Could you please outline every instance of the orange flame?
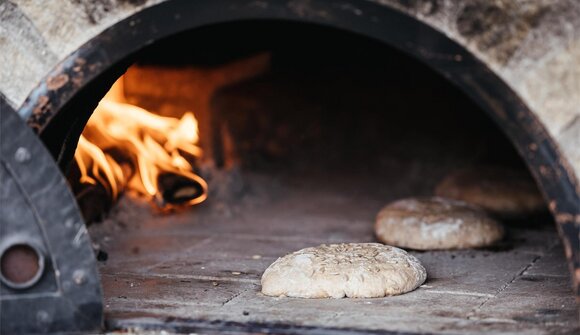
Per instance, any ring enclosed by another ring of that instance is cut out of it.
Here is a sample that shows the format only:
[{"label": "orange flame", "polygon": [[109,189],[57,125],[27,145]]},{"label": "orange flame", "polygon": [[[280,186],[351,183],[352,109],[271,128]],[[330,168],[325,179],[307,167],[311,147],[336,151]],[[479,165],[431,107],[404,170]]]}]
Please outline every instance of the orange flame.
[{"label": "orange flame", "polygon": [[[185,203],[189,205],[197,204],[207,199],[207,184],[202,178],[195,174],[191,165],[185,157],[198,158],[202,157],[202,150],[196,145],[199,139],[197,120],[191,112],[186,112],[180,119],[156,115],[137,106],[126,103],[124,96],[121,77],[101,101],[88,122],[79,140],[75,158],[81,174],[80,183],[95,184],[99,183],[107,188],[113,199],[117,199],[120,193],[127,190],[160,204],[165,210],[173,206],[164,201],[158,182],[160,174],[171,174],[196,185],[201,189],[201,193]],[[117,149],[123,159],[111,154],[111,149]]]}]

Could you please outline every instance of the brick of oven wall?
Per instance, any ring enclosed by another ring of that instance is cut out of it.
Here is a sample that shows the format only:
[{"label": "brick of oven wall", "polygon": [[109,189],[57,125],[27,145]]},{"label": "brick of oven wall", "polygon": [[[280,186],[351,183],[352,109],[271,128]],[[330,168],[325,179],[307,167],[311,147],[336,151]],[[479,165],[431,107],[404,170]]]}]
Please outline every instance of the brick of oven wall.
[{"label": "brick of oven wall", "polygon": [[[580,177],[580,91],[580,0],[371,0],[384,5],[396,8],[428,24],[464,46],[482,60],[518,94],[546,127],[549,134],[558,144],[576,177]],[[57,63],[84,43],[108,27],[134,13],[165,0],[64,0],[54,1],[32,0],[0,0],[0,90],[14,108],[21,105],[28,94]],[[309,0],[288,0],[288,8],[300,15],[309,15]],[[343,6],[344,10],[349,10],[360,16],[369,15],[354,6]]]},{"label": "brick of oven wall", "polygon": [[53,0],[49,1],[41,0],[0,0],[0,79],[0,91],[4,93],[14,108],[22,104],[30,92],[48,72],[54,68],[56,64],[77,49],[83,44],[110,26],[145,8],[164,0]]}]

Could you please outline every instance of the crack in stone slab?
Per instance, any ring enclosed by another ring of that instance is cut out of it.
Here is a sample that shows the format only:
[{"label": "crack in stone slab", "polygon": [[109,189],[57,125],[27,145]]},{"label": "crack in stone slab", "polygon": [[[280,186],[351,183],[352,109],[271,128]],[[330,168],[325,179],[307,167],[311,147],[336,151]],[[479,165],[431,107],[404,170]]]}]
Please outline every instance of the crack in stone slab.
[{"label": "crack in stone slab", "polygon": [[242,294],[248,291],[247,289],[244,289],[235,294],[222,303],[222,307],[226,305],[238,297]]},{"label": "crack in stone slab", "polygon": [[467,316],[468,319],[473,319],[476,313],[487,303],[491,300],[495,298],[504,291],[515,281],[519,278],[530,268],[540,259],[543,257],[538,254],[519,272],[513,276],[510,280],[503,285],[497,292],[486,299],[478,306],[471,311]]}]

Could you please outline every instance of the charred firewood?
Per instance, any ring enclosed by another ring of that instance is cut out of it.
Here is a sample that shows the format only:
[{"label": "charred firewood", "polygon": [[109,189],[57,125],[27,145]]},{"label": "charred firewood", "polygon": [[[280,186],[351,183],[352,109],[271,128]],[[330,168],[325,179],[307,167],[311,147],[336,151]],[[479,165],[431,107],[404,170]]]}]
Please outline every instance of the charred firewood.
[{"label": "charred firewood", "polygon": [[133,177],[136,172],[136,168],[135,163],[137,159],[134,155],[127,150],[123,150],[118,147],[111,147],[104,150],[104,153],[112,157],[119,166],[121,167],[125,181],[129,181]]},{"label": "charred firewood", "polygon": [[182,175],[171,173],[163,173],[158,176],[157,183],[164,204],[174,205],[178,206],[188,204],[195,200],[206,196],[206,190],[205,185],[202,185],[199,180],[192,179]]},{"label": "charred firewood", "polygon": [[102,221],[113,205],[113,201],[109,191],[105,186],[100,183],[84,183],[80,182],[81,173],[75,160],[71,165],[68,177],[68,181],[83,217],[86,223],[89,224]]},{"label": "charred firewood", "polygon": [[113,205],[112,198],[105,186],[99,183],[94,184],[82,183],[77,188],[79,191],[74,194],[84,219],[87,224],[89,224],[102,221]]}]

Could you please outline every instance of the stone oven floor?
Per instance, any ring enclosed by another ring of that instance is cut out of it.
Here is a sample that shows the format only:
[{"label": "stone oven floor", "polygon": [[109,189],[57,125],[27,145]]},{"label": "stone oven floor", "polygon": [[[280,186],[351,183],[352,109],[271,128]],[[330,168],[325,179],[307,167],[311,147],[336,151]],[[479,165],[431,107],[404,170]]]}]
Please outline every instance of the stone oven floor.
[{"label": "stone oven floor", "polygon": [[[400,334],[430,333],[439,334],[494,333],[527,334],[579,334],[578,312],[571,289],[563,251],[553,224],[548,216],[508,223],[508,238],[493,248],[474,250],[423,252],[410,252],[422,261],[428,272],[428,281],[414,292],[398,296],[376,299],[306,299],[266,297],[260,293],[260,277],[265,268],[282,255],[299,249],[324,243],[374,241],[372,230],[375,213],[388,201],[411,194],[410,189],[414,189],[412,175],[420,176],[422,172],[407,168],[409,178],[368,178],[367,182],[345,178],[343,174],[300,175],[244,174],[244,194],[236,201],[212,200],[188,211],[170,215],[151,215],[147,206],[124,199],[105,222],[91,225],[92,240],[108,253],[108,260],[99,263],[105,298],[106,323],[109,330],[161,330],[188,333],[255,333],[308,334],[380,332],[385,331]],[[429,194],[426,187],[418,194]]]}]

